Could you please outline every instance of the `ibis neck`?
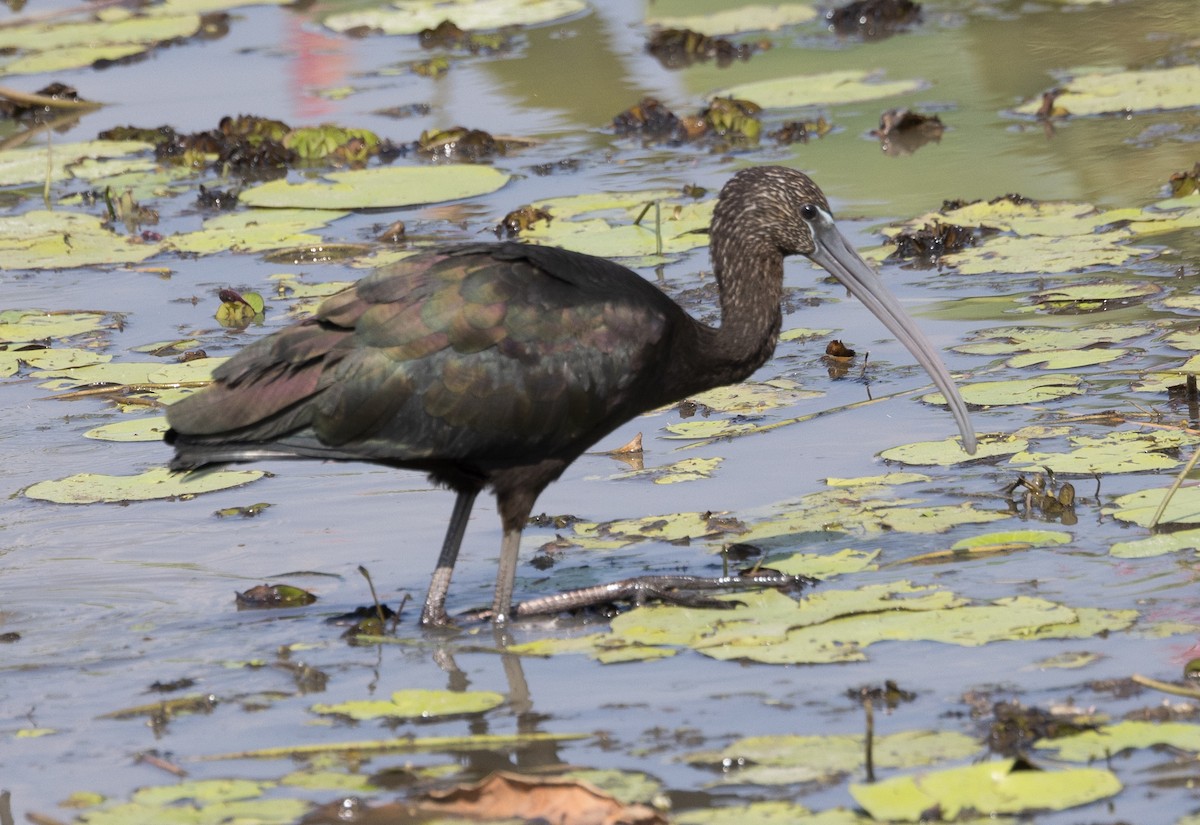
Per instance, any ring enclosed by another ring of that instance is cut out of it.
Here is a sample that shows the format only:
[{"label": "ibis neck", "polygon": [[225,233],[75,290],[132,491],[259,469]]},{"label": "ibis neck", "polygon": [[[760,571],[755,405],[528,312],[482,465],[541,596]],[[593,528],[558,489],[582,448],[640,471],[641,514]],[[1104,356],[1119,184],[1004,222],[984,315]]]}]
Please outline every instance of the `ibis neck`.
[{"label": "ibis neck", "polygon": [[699,352],[703,354],[702,378],[713,386],[743,380],[764,364],[773,354],[781,328],[781,312],[783,259],[778,250],[766,244],[727,244],[714,236],[712,250],[714,273],[718,283],[721,311],[720,327],[702,327]]}]

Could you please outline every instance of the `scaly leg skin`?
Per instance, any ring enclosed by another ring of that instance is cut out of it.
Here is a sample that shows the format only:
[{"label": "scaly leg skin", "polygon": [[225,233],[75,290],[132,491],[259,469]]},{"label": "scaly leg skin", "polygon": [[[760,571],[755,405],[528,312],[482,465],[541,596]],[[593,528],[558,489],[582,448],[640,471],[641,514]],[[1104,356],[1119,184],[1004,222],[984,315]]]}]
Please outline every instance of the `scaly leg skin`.
[{"label": "scaly leg skin", "polygon": [[495,624],[501,625],[506,623],[512,615],[512,600],[515,584],[515,579],[522,529],[506,529],[503,536],[494,598],[491,617]]},{"label": "scaly leg skin", "polygon": [[428,627],[446,626],[452,623],[445,611],[445,603],[453,571],[469,518],[478,490],[459,490],[457,496],[444,543],[430,584],[421,618],[421,625]]},{"label": "scaly leg skin", "polygon": [[709,578],[686,575],[651,575],[626,579],[606,584],[566,591],[522,602],[514,607],[510,615],[515,618],[550,615],[591,607],[609,605],[619,601],[630,601],[638,605],[654,601],[694,608],[731,609],[743,603],[731,600],[722,600],[703,595],[703,591],[730,591],[745,589],[770,587],[789,591],[799,591],[817,585],[820,581],[807,576],[783,574],[773,570],[765,569],[732,576]]}]

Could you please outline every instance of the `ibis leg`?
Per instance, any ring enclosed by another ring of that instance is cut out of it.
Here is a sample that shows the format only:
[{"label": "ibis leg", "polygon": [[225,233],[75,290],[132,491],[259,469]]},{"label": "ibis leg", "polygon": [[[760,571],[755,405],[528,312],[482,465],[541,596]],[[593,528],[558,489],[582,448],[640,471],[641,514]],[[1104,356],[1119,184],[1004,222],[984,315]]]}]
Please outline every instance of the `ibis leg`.
[{"label": "ibis leg", "polygon": [[492,613],[493,623],[504,624],[511,618],[512,602],[522,529],[518,528],[505,528],[502,543]]},{"label": "ibis leg", "polygon": [[427,595],[420,623],[425,626],[443,626],[451,623],[445,611],[445,603],[454,567],[469,518],[478,489],[458,490],[448,528]]}]

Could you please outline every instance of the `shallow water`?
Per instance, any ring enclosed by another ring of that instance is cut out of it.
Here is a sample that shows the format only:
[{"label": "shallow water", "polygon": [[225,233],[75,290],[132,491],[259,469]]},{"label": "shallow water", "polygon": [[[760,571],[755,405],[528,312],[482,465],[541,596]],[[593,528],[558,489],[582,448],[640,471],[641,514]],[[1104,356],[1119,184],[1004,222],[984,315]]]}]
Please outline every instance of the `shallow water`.
[{"label": "shallow water", "polygon": [[[1088,685],[1137,673],[1172,681],[1200,643],[1195,631],[1157,638],[1143,630],[1163,620],[1200,624],[1194,553],[1126,561],[1106,555],[1111,543],[1148,535],[1099,513],[1114,495],[1168,481],[1137,474],[1076,482],[1081,498],[1070,545],[956,564],[857,573],[837,581],[844,588],[909,578],[981,600],[1029,594],[1072,605],[1139,610],[1141,625],[1100,638],[958,647],[922,641],[872,645],[866,661],[836,666],[777,666],[714,661],[688,651],[661,661],[605,666],[583,656],[519,659],[496,655],[488,630],[444,640],[422,636],[410,609],[396,633],[410,644],[352,648],[321,620],[370,600],[356,567],[365,564],[386,601],[423,594],[452,501],[418,475],[365,466],[263,463],[276,477],[190,501],[68,507],[28,500],[18,492],[34,482],[85,472],[128,474],[166,462],[165,446],[84,440],[84,431],[121,416],[103,401],[55,401],[34,379],[3,380],[4,506],[0,514],[0,632],[20,633],[20,641],[0,646],[0,790],[11,791],[13,812],[73,816],[57,805],[71,792],[91,789],[114,801],[172,777],[134,758],[152,748],[185,767],[191,778],[279,777],[294,767],[287,760],[199,762],[205,754],[396,735],[438,736],[523,730],[588,734],[580,741],[487,757],[453,751],[375,756],[357,767],[366,774],[397,765],[462,765],[464,779],[506,760],[527,769],[562,763],[649,773],[684,807],[794,798],[814,810],[854,805],[844,782],[710,787],[719,775],[680,762],[681,755],[749,735],[858,733],[862,711],[846,691],[892,678],[918,698],[876,721],[880,733],[927,728],[979,733],[963,694],[980,690],[1041,707],[1072,702],[1113,716],[1162,701],[1150,693],[1121,699]],[[30,91],[58,79],[107,104],[54,141],[86,140],[117,124],[209,129],[225,114],[252,113],[300,124],[335,121],[408,142],[424,129],[458,124],[541,140],[494,163],[520,176],[499,192],[460,205],[348,216],[322,232],[328,241],[364,241],[397,216],[421,233],[454,240],[479,238],[509,210],[544,197],[697,183],[714,192],[738,167],[771,162],[808,170],[827,192],[843,227],[863,248],[877,244],[876,226],[936,209],[947,198],[991,198],[1004,194],[1140,207],[1160,199],[1167,176],[1196,162],[1197,110],[1069,120],[1048,130],[1002,111],[1054,85],[1056,75],[1077,66],[1145,66],[1181,52],[1197,21],[1195,0],[1152,0],[1088,6],[932,0],[916,30],[875,44],[838,40],[814,23],[771,37],[776,47],[722,70],[708,63],[669,72],[643,51],[642,2],[603,2],[573,21],[527,30],[511,54],[462,58],[438,81],[380,70],[427,56],[412,37],[343,38],[320,29],[317,9],[239,8],[225,38],[161,49],[143,63],[7,80]],[[662,434],[674,411],[629,422],[596,448],[610,450],[643,431],[651,467],[694,456],[724,458],[715,478],[675,486],[612,478],[626,468],[605,455],[585,455],[543,495],[536,510],[600,521],[686,511],[728,511],[751,522],[824,488],[823,479],[884,473],[878,452],[901,443],[947,437],[955,427],[945,411],[902,397],[759,435],[683,452]],[[611,117],[651,93],[681,113],[701,109],[704,92],[749,80],[843,68],[883,69],[888,78],[925,77],[930,88],[898,99],[823,109],[838,130],[813,143],[727,154],[696,147],[645,147],[607,132]],[[115,359],[142,360],[130,348],[202,330],[209,355],[225,354],[287,320],[282,302],[246,333],[212,333],[216,288],[266,289],[268,276],[300,269],[229,253],[197,260],[160,256],[171,277],[128,270],[0,271],[0,308],[99,309],[128,313],[125,328],[111,337]],[[788,377],[827,394],[779,413],[791,417],[924,386],[926,379],[872,317],[802,260],[788,264],[787,286],[820,302],[788,314],[783,327],[826,327],[870,355],[869,381],[829,379],[817,343],[785,345],[756,378]],[[940,348],[955,374],[985,370],[991,360],[948,351],[980,328],[1026,322],[1008,306],[969,316],[964,299],[1030,292],[1080,275],[967,277],[887,266],[882,275]],[[518,577],[518,596],[653,571],[719,572],[713,545],[642,542],[615,552],[572,550],[547,575],[526,562],[554,530],[530,528]],[[308,711],[310,704],[385,696],[398,689],[461,687],[464,676],[472,689],[506,692],[510,702],[482,718],[395,726],[329,724]],[[1156,340],[1110,368],[1091,369],[1085,394],[1064,402],[976,411],[979,432],[1010,432],[1037,420],[1150,403],[1179,418],[1162,397],[1132,397],[1127,387],[1142,371],[1178,366],[1180,355]],[[1200,808],[1196,786],[1154,787],[1169,757],[1141,749],[1113,766],[1127,788],[1115,799],[1036,821],[1171,823]],[[500,534],[493,500],[480,499],[468,531],[451,596],[452,612],[489,603]],[[917,493],[934,505],[973,500],[979,508],[1004,509],[1003,490],[1017,475],[1000,460],[935,471]],[[949,128],[943,139],[905,158],[885,157],[868,133],[883,108],[910,104],[939,111]],[[1027,526],[1015,518],[938,535],[891,533],[807,539],[788,550],[882,549],[885,562],[943,548],[968,535]],[[147,686],[185,677],[222,700],[212,714],[181,716],[157,732],[138,719],[101,719],[102,714],[159,699]],[[1151,279],[1176,295],[1193,291],[1197,276],[1195,236],[1184,232],[1151,241],[1181,249],[1136,267],[1084,273],[1088,277]],[[323,575],[285,577],[322,597],[312,609],[237,613],[232,592],[296,571]],[[1085,327],[1099,321],[1165,318],[1181,328],[1195,325],[1185,313],[1142,304],[1131,310],[1036,318],[1038,323]],[[644,273],[674,295],[707,283],[705,249]],[[330,677],[318,698],[303,693],[276,655],[284,645]],[[517,641],[597,632],[605,624],[566,620],[517,626]],[[200,225],[189,195],[160,203],[163,234]],[[1046,657],[1082,649],[1103,657],[1080,671],[1042,667]],[[256,520],[216,519],[213,511],[260,501],[275,505]],[[348,279],[362,273],[331,263],[301,268],[309,281]],[[409,103],[430,103],[431,114],[395,121],[372,112]],[[580,170],[539,178],[528,167],[573,156]],[[292,792],[319,804],[338,798],[336,790]],[[377,790],[363,798],[386,802],[403,794]],[[343,98],[318,94],[346,84],[355,92]],[[41,208],[31,195],[13,209]]]}]

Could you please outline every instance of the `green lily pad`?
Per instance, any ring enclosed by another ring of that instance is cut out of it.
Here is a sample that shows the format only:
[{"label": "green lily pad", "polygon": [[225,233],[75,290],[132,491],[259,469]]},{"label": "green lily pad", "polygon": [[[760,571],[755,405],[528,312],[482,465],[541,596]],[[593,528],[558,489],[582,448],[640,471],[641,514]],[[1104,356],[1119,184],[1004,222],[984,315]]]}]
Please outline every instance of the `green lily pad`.
[{"label": "green lily pad", "polygon": [[947,466],[1017,453],[1027,448],[1029,444],[1028,440],[1014,436],[994,435],[987,435],[980,437],[975,455],[964,452],[959,438],[955,437],[937,441],[913,442],[884,450],[878,455],[885,460],[916,466]]},{"label": "green lily pad", "polygon": [[142,417],[134,420],[116,422],[91,429],[84,434],[87,438],[100,440],[124,442],[160,441],[168,428],[165,416]]},{"label": "green lily pad", "polygon": [[957,541],[951,547],[955,550],[970,549],[1000,545],[1018,545],[1029,548],[1059,545],[1070,543],[1072,539],[1071,534],[1059,531],[1039,530],[1020,530],[1016,531],[1005,531],[988,533]]},{"label": "green lily pad", "polygon": [[811,6],[793,3],[783,3],[775,5],[760,5],[754,4],[710,13],[681,16],[663,16],[654,13],[654,6],[648,8],[645,25],[665,29],[686,29],[710,36],[734,34],[757,31],[774,31],[786,26],[807,22],[817,17],[817,11]]},{"label": "green lily pad", "polygon": [[703,392],[690,398],[694,402],[719,412],[738,414],[754,414],[781,407],[789,406],[799,401],[822,397],[826,393],[799,389],[800,385],[794,381],[776,380],[760,383],[743,383],[721,387]]},{"label": "green lily pad", "polygon": [[[1095,324],[1067,328],[1035,327],[1002,327],[984,330],[973,335],[970,342],[952,347],[955,352],[983,355],[1005,355],[1017,353],[1049,353],[1078,351],[1089,352],[1106,352],[1102,347],[1148,335],[1157,330],[1153,324]],[[1196,347],[1200,350],[1200,337]]]},{"label": "green lily pad", "polygon": [[1008,759],[926,773],[916,776],[897,777],[872,784],[852,784],[849,789],[856,802],[877,820],[916,822],[923,820],[927,811],[938,810],[940,819],[956,820],[961,812],[971,811],[986,815],[1023,813],[1044,810],[1062,810],[1116,795],[1123,788],[1116,776],[1107,770],[1088,768],[1060,771],[1015,770],[1016,760]]},{"label": "green lily pad", "polygon": [[[1076,77],[1060,85],[1065,91],[1055,99],[1055,105],[1077,116],[1172,110],[1200,106],[1200,66],[1188,64],[1170,68],[1090,73]],[[1014,109],[1019,114],[1036,115],[1041,105],[1041,95]]]},{"label": "green lily pad", "polygon": [[464,30],[488,30],[516,26],[534,26],[577,15],[587,10],[587,4],[581,0],[394,0],[390,6],[331,15],[322,20],[333,31],[343,32],[351,29],[366,28],[390,35],[405,34],[416,34],[425,29],[432,29],[446,19]]},{"label": "green lily pad", "polygon": [[106,19],[84,22],[50,23],[34,23],[0,29],[0,50],[17,56],[0,66],[0,74],[30,74],[55,72],[92,65],[99,60],[114,60],[144,52],[160,43],[190,37],[199,32],[202,23],[198,14],[126,16],[115,20],[111,14]]},{"label": "green lily pad", "polygon": [[31,374],[35,379],[58,378],[62,380],[42,384],[48,389],[57,390],[100,384],[141,385],[164,385],[210,381],[214,370],[227,358],[203,358],[184,362],[115,362],[96,364],[75,368],[39,370]]},{"label": "green lily pad", "polygon": [[[827,783],[839,777],[862,770],[866,746],[862,735],[770,735],[743,738],[717,751],[705,751],[688,754],[684,760],[691,764],[718,766],[723,765],[745,766],[727,770],[722,777],[722,783],[766,785],[807,782]],[[898,768],[935,764],[942,761],[971,758],[981,751],[982,745],[974,738],[955,731],[904,731],[876,737],[873,742],[874,765],[878,768]]]},{"label": "green lily pad", "polygon": [[0,185],[7,186],[25,184],[42,183],[48,178],[52,181],[61,181],[71,177],[71,169],[89,159],[122,158],[123,163],[140,165],[146,161],[143,157],[131,157],[154,149],[150,144],[134,141],[107,141],[99,140],[89,142],[55,143],[48,147],[32,147],[0,151]]},{"label": "green lily pad", "polygon": [[657,484],[670,484],[711,478],[723,459],[719,458],[695,458],[686,459],[666,465],[638,470],[618,474],[613,477],[619,479],[642,477],[647,477]]},{"label": "green lily pad", "polygon": [[1070,453],[1047,453],[1024,451],[1014,454],[1010,459],[1010,464],[1043,467],[1055,473],[1088,475],[1167,470],[1180,465],[1180,459],[1161,452],[1200,443],[1200,437],[1181,432],[1156,430],[1147,432],[1113,432],[1100,437],[1076,436],[1069,439],[1075,447]]},{"label": "green lily pad", "polygon": [[49,312],[33,309],[0,310],[0,343],[28,343],[53,339],[59,340],[105,329],[115,328],[116,322],[109,314],[97,312]]},{"label": "green lily pad", "polygon": [[8,350],[0,349],[0,377],[12,376],[22,368],[57,370],[108,362],[113,356],[90,350],[67,348],[59,349],[24,349]]},{"label": "green lily pad", "polygon": [[826,485],[832,487],[854,487],[888,485],[896,485],[912,483],[928,482],[932,480],[930,476],[921,473],[903,472],[891,472],[881,475],[850,478],[842,478],[830,477],[825,479]]},{"label": "green lily pad", "polygon": [[869,570],[879,569],[876,563],[880,550],[866,552],[847,548],[835,553],[797,553],[787,557],[769,560],[766,566],[789,575],[807,575],[824,581],[838,575],[844,575]]},{"label": "green lily pad", "polygon": [[[1111,506],[1103,508],[1102,512],[1119,520],[1133,523],[1143,527],[1147,527],[1165,498],[1168,488],[1157,488],[1144,490],[1116,497]],[[1200,524],[1200,487],[1182,487],[1173,494],[1160,522],[1166,524]]]},{"label": "green lily pad", "polygon": [[199,473],[174,473],[164,468],[156,468],[131,476],[120,476],[84,473],[53,481],[38,482],[25,489],[23,495],[32,499],[67,504],[117,503],[158,499],[189,498],[199,494],[241,486],[263,477],[266,473],[257,470],[219,471],[207,471]]},{"label": "green lily pad", "polygon": [[875,100],[916,92],[928,85],[920,80],[884,81],[879,74],[862,70],[841,70],[812,75],[801,75],[747,83],[708,93],[709,98],[732,98],[751,101],[766,109],[793,108],[808,106],[835,106]]},{"label": "green lily pad", "polygon": [[322,243],[322,237],[304,231],[324,226],[345,215],[344,211],[313,209],[282,209],[266,211],[248,211],[221,215],[205,221],[203,230],[171,236],[165,240],[165,245],[179,253],[205,255],[231,251],[245,253],[266,251],[304,245],[318,245]]},{"label": "green lily pad", "polygon": [[1067,272],[1094,266],[1117,266],[1135,260],[1145,259],[1158,254],[1158,250],[1126,245],[1109,233],[1095,235],[1043,236],[999,236],[991,238],[976,246],[944,255],[940,261],[962,274],[1018,273],[1050,273]]},{"label": "green lily pad", "polygon": [[139,238],[118,235],[103,226],[101,219],[92,215],[62,211],[39,211],[12,216],[0,217],[0,257],[4,269],[54,269],[136,263],[157,254],[161,249],[157,244],[144,242]]},{"label": "green lily pad", "polygon": [[1057,350],[1026,353],[1014,357],[1005,362],[1007,366],[1019,369],[1040,366],[1045,369],[1055,370],[1064,369],[1074,369],[1106,363],[1119,359],[1129,352],[1124,349],[1076,349],[1072,350]]},{"label": "green lily pad", "polygon": [[1200,725],[1181,722],[1153,722],[1130,720],[1059,738],[1037,740],[1032,747],[1059,759],[1076,762],[1090,762],[1108,759],[1130,749],[1166,747],[1190,753],[1194,756],[1200,753]]},{"label": "green lily pad", "polygon": [[[796,803],[780,801],[760,801],[745,805],[720,807],[672,812],[672,822],[678,825],[874,825],[875,821],[861,815],[855,811],[842,807],[813,812]],[[1003,822],[991,821],[979,825],[1011,825]],[[974,825],[965,822],[960,825]]]},{"label": "green lily pad", "polygon": [[1066,286],[1038,293],[1030,297],[1029,301],[1038,309],[1059,314],[1101,311],[1140,302],[1161,292],[1162,288],[1155,284],[1124,281],[1101,281],[1092,283]]},{"label": "green lily pad", "polygon": [[413,718],[426,719],[444,716],[451,716],[482,713],[504,704],[504,696],[498,693],[483,691],[451,691],[410,689],[398,691],[392,694],[390,701],[380,700],[353,701],[335,704],[316,704],[311,707],[314,713],[347,716],[356,720],[384,718]]},{"label": "green lily pad", "polygon": [[789,341],[804,341],[820,339],[833,334],[836,330],[832,329],[800,328],[794,328],[782,331],[778,339],[782,342]]},{"label": "green lily pad", "polygon": [[[649,190],[620,193],[593,193],[539,201],[534,205],[554,217],[550,222],[538,222],[521,234],[528,242],[558,246],[582,253],[611,258],[641,257],[658,260],[652,256],[676,254],[708,245],[707,229],[711,220],[715,200],[695,202],[675,190]],[[655,202],[659,202],[656,227]]]},{"label": "green lily pad", "polygon": [[1109,548],[1110,555],[1121,558],[1147,558],[1187,550],[1200,550],[1200,529],[1192,529],[1151,536],[1144,539],[1116,543]]},{"label": "green lily pad", "polygon": [[[1081,395],[1085,391],[1079,386],[1083,380],[1078,376],[1069,375],[1044,375],[1033,378],[995,381],[982,381],[960,386],[960,392],[964,401],[971,405],[986,407],[1020,405],[1045,403],[1074,395]],[[926,403],[944,405],[946,400],[941,393],[929,393],[920,399]]]},{"label": "green lily pad", "polygon": [[324,210],[336,209],[341,210],[376,208],[391,208],[464,199],[490,193],[499,189],[509,180],[509,176],[489,166],[462,164],[410,167],[382,167],[326,173],[321,180],[292,183],[283,179],[268,182],[242,191],[238,199],[248,206],[278,208]]}]

